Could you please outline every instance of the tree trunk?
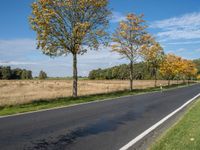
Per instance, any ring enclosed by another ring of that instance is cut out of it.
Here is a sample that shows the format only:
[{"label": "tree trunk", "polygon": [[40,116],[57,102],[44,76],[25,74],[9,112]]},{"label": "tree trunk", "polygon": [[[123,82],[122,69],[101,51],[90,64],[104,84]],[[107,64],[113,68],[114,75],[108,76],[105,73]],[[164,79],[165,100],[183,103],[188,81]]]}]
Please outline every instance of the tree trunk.
[{"label": "tree trunk", "polygon": [[78,89],[77,88],[78,79],[77,66],[77,54],[73,54],[73,97],[77,97],[78,94],[77,93]]},{"label": "tree trunk", "polygon": [[154,77],[155,81],[155,85],[153,86],[157,87],[157,69],[155,69],[155,73]]},{"label": "tree trunk", "polygon": [[130,91],[134,90],[133,89],[133,62],[131,60],[130,65]]},{"label": "tree trunk", "polygon": [[185,79],[184,77],[183,82],[185,85]]},{"label": "tree trunk", "polygon": [[170,86],[170,79],[168,79],[168,86]]}]

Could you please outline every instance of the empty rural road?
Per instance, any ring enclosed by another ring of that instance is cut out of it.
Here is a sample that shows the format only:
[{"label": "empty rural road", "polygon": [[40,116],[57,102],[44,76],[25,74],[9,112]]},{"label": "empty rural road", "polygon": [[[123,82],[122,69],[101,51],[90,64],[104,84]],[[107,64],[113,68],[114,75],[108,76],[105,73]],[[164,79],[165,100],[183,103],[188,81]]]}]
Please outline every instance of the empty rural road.
[{"label": "empty rural road", "polygon": [[151,126],[195,96],[200,92],[200,84],[188,87],[162,92],[164,93],[158,92],[141,95],[119,98],[119,99],[81,105],[71,107],[35,113],[16,116],[3,118],[0,119],[0,149],[5,150],[56,150],[118,150],[141,133]]}]

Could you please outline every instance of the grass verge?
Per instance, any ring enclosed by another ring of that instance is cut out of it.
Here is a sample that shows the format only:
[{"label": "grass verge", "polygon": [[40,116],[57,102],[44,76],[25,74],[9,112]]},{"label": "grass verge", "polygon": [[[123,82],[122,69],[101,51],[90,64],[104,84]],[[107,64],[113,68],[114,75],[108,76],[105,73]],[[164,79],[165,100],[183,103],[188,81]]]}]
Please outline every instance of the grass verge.
[{"label": "grass verge", "polygon": [[200,98],[188,111],[179,122],[166,132],[150,149],[151,150],[200,150],[200,106]]},{"label": "grass verge", "polygon": [[[45,109],[53,108],[57,107],[68,106],[76,104],[85,103],[87,102],[98,101],[113,98],[122,97],[120,96],[132,95],[141,94],[151,92],[158,91],[161,89],[158,87],[156,88],[150,88],[137,90],[129,91],[121,91],[103,94],[99,94],[93,95],[83,96],[75,98],[71,97],[67,97],[54,99],[44,100],[34,101],[30,103],[17,105],[5,106],[0,107],[0,116],[9,115],[27,112],[40,110]],[[172,89],[174,88],[186,86],[186,84],[178,84],[180,85],[173,84],[175,85],[166,86],[165,85],[164,90]]]}]

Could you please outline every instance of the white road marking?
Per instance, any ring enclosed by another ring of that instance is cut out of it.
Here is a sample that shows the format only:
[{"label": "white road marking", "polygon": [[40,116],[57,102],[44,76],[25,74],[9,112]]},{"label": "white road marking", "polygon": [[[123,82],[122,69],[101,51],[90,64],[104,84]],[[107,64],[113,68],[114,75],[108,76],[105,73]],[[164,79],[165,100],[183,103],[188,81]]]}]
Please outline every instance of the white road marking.
[{"label": "white road marking", "polygon": [[188,105],[192,102],[199,97],[200,97],[200,93],[193,98],[188,101],[180,107],[168,115],[152,126],[139,135],[124,146],[121,148],[119,149],[122,150],[127,150],[143,138],[158,127],[159,126],[162,124],[178,112]]}]

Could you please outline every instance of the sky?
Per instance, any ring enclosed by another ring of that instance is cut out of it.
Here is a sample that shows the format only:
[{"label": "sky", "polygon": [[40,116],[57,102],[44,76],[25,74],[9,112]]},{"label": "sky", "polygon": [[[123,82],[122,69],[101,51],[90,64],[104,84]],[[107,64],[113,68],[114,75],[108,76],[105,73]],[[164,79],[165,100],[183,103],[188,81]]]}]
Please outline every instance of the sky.
[{"label": "sky", "polygon": [[[113,13],[113,16],[110,22],[110,31],[111,33],[118,25],[121,20],[123,20],[128,13],[144,14],[144,18],[148,27],[148,32],[152,34],[164,49],[165,53],[173,53],[188,59],[195,59],[200,58],[200,0],[126,0],[109,0],[109,6]],[[36,0],[19,0],[7,0],[1,0],[0,11],[0,65],[6,66],[10,66],[13,68],[18,68],[16,67],[32,70],[34,76],[38,75],[40,70],[44,70],[50,76],[57,77],[72,76],[72,55],[51,58],[42,54],[40,50],[36,49],[36,35],[29,25],[28,18],[31,13],[31,3]],[[88,53],[82,56],[78,56],[78,63],[79,75],[83,76],[87,76],[90,70],[100,68],[105,68],[129,62],[124,59],[120,59],[119,55],[115,53],[111,53],[109,48],[104,47],[99,49],[98,51],[88,51]]]}]

